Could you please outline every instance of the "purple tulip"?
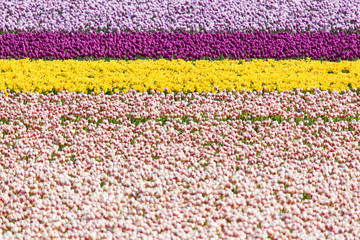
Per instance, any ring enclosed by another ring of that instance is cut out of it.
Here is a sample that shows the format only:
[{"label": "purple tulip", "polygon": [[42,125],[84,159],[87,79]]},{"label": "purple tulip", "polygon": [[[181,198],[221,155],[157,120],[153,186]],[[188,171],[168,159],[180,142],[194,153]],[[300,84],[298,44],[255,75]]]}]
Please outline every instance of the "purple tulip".
[{"label": "purple tulip", "polygon": [[127,59],[140,58],[157,58],[162,55],[165,59],[198,59],[207,58],[214,59],[224,56],[228,58],[233,55],[236,59],[253,58],[271,58],[276,59],[309,57],[313,59],[326,59],[334,61],[341,59],[354,59],[359,58],[360,40],[360,34],[352,33],[348,34],[320,33],[269,33],[265,34],[260,32],[250,33],[235,33],[231,34],[219,33],[158,33],[119,33],[109,34],[59,33],[31,33],[11,34],[7,33],[1,36],[0,47],[0,54],[1,58],[18,57],[24,57],[36,59],[50,57],[57,59],[65,59],[91,57],[103,57]]}]

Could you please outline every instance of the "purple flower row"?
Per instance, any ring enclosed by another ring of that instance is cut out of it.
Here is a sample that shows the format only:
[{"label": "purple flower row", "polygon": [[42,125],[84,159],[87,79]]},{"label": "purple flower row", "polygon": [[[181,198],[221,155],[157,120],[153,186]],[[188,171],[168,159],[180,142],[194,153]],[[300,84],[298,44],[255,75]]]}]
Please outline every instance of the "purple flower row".
[{"label": "purple flower row", "polygon": [[163,0],[159,1],[129,0],[79,0],[75,1],[67,0],[32,0],[26,1],[8,0],[0,2],[0,31],[6,32],[13,31],[45,31],[56,32],[60,31],[75,32],[88,30],[93,31],[106,29],[119,32],[126,30],[149,31],[163,31],[168,32],[176,30],[191,31],[241,31],[239,32],[260,30],[275,31],[306,31],[315,32],[322,31],[329,32],[333,30],[338,31],[358,30],[360,26],[360,0],[344,0],[340,1],[326,0],[321,1],[315,0],[302,1],[298,0],[274,0],[270,1],[262,0],[210,0],[206,1],[196,0]]},{"label": "purple flower row", "polygon": [[25,33],[0,35],[0,58],[64,59],[81,58],[117,58],[124,59],[147,58],[157,58],[161,56],[166,59],[172,59],[177,58],[191,60],[207,58],[216,59],[228,58],[233,59],[262,58],[284,59],[293,58],[305,58],[329,60],[352,60],[360,57],[360,34],[330,33],[264,33],[260,32],[252,33],[235,33],[231,34],[221,33],[159,33],[97,33]]}]

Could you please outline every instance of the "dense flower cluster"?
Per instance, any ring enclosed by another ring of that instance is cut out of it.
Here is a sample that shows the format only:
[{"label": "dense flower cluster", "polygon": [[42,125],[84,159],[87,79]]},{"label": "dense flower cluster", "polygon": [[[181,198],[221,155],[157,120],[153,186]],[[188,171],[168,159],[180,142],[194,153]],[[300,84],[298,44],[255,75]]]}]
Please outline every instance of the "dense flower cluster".
[{"label": "dense flower cluster", "polygon": [[125,94],[105,95],[65,93],[44,95],[38,94],[0,94],[0,201],[0,231],[2,238],[45,237],[77,238],[82,237],[89,239],[154,237],[158,239],[190,239],[229,238],[245,239],[246,235],[253,238],[354,239],[360,235],[360,209],[359,205],[360,171],[360,127],[358,119],[360,112],[360,96],[350,91],[340,94],[315,90],[314,94],[300,92],[268,93],[194,93],[190,94],[138,93],[132,90]]},{"label": "dense flower cluster", "polygon": [[149,0],[7,0],[0,3],[0,239],[249,239],[357,239],[360,235],[360,56],[360,1],[303,0]]},{"label": "dense flower cluster", "polygon": [[193,0],[168,0],[154,1],[132,0],[79,0],[75,1],[65,0],[31,0],[27,1],[9,0],[0,2],[0,31],[45,31],[54,32],[65,31],[69,32],[105,30],[121,32],[126,30],[149,31],[168,31],[180,30],[197,32],[202,30],[209,31],[254,31],[258,30],[273,31],[301,31],[318,32],[358,30],[360,26],[360,2],[351,0],[334,1],[330,0],[319,1],[315,0],[309,0],[305,1],[293,0],[286,1],[280,0],[269,1],[265,0],[213,0],[209,1]]},{"label": "dense flower cluster", "polygon": [[345,89],[360,89],[360,61],[325,62],[305,60],[283,60],[279,61],[269,60],[237,61],[233,60],[213,61],[201,60],[192,62],[181,60],[145,60],[127,61],[123,60],[95,61],[57,60],[53,61],[35,60],[0,60],[0,90],[10,89],[14,91],[47,93],[51,91],[68,90],[74,92],[119,92],[125,92],[130,89],[143,92],[153,89],[170,92],[216,92],[223,89],[230,90],[234,89],[238,91],[243,89],[247,91],[260,90],[272,91],[276,89],[277,91],[292,90],[299,88],[309,91],[314,87],[324,90],[334,90],[341,91]]},{"label": "dense flower cluster", "polygon": [[0,36],[0,58],[66,59],[91,57],[96,58],[118,58],[122,59],[149,58],[155,58],[197,60],[205,58],[213,59],[224,58],[230,59],[267,58],[275,59],[306,58],[328,60],[352,60],[360,57],[360,34],[312,33],[298,33],[294,34],[288,33],[235,33],[231,34],[221,33],[157,33],[122,33],[108,34],[100,33],[67,33],[31,33],[7,34]]}]

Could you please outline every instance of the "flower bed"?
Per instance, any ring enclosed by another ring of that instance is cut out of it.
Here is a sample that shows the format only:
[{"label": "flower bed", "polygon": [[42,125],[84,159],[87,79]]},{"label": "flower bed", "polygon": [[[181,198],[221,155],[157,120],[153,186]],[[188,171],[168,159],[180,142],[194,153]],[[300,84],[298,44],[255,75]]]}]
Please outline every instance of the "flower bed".
[{"label": "flower bed", "polygon": [[273,59],[306,58],[336,61],[341,60],[351,60],[359,58],[360,34],[328,33],[324,32],[318,33],[262,33],[264,32],[226,34],[222,33],[163,33],[159,32],[153,33],[117,33],[113,34],[95,33],[59,33],[31,33],[9,34],[0,35],[0,57],[5,59],[12,58],[52,59],[101,58],[136,59],[145,58],[158,59],[156,58],[195,60],[204,59],[239,59],[258,58]]},{"label": "flower bed", "polygon": [[126,94],[106,95],[64,93],[46,95],[36,94],[0,94],[1,113],[0,126],[0,153],[2,193],[0,197],[0,228],[4,237],[20,237],[24,235],[34,238],[49,237],[76,238],[124,238],[145,236],[163,239],[177,238],[241,238],[248,237],[293,238],[330,238],[334,235],[352,239],[360,234],[358,195],[356,191],[360,186],[360,154],[359,95],[350,91],[343,94],[315,90],[313,94],[297,92],[273,93],[219,93],[193,94],[136,93],[132,90]]},{"label": "flower bed", "polygon": [[243,90],[250,91],[254,90],[279,91],[299,89],[310,91],[313,87],[325,90],[336,91],[360,89],[359,73],[360,67],[360,61],[325,62],[305,60],[283,60],[279,61],[269,60],[237,61],[233,60],[213,61],[200,60],[192,62],[181,60],[161,60],[111,61],[78,61],[74,60],[58,61],[45,61],[41,60],[33,61],[27,60],[0,60],[0,91],[8,89],[14,91],[47,93],[53,91],[68,90],[73,92],[96,93],[103,91],[108,93],[125,92],[130,89],[143,92],[153,89],[170,92],[195,92],[216,92],[224,89],[229,91],[233,89],[237,91]]},{"label": "flower bed", "polygon": [[0,10],[4,19],[0,23],[0,31],[53,32],[106,31],[112,31],[122,32],[128,30],[146,32],[163,31],[168,32],[177,30],[198,32],[202,30],[216,32],[221,31],[242,32],[263,30],[267,32],[284,31],[296,32],[301,31],[315,32],[322,31],[328,32],[332,31],[341,32],[352,30],[359,30],[360,24],[360,5],[358,1],[346,0],[336,2],[328,0],[320,1],[316,0],[302,1],[293,0],[289,1],[274,0],[270,2],[266,1],[230,0],[212,0],[208,1],[188,0],[171,0],[154,1],[128,0],[118,1],[98,0],[84,1],[54,0],[50,2],[46,0],[32,0],[25,2],[15,0],[0,2]]}]

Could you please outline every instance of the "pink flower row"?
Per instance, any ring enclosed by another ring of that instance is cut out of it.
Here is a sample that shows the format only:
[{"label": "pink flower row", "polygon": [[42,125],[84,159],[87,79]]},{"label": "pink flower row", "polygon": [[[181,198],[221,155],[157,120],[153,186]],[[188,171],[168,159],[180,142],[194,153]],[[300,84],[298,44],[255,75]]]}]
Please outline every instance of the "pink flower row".
[{"label": "pink flower row", "polygon": [[[243,240],[246,236],[264,238],[336,239],[342,237],[353,239],[360,235],[360,195],[356,190],[360,188],[360,124],[356,117],[359,113],[359,95],[353,92],[341,94],[316,91],[312,95],[299,92],[271,93],[256,93],[180,94],[176,95],[159,93],[149,95],[131,91],[127,94],[109,95],[88,95],[62,92],[58,95],[22,94],[0,94],[0,231],[2,238],[34,238],[49,237],[98,239],[103,238],[133,238],[150,237],[162,239],[200,239],[236,237]],[[278,122],[270,120],[275,113],[289,120]],[[253,118],[246,120],[239,118],[245,112]],[[317,120],[306,122],[302,121],[308,116]],[[264,118],[254,122],[255,116]],[[346,122],[338,117],[347,117]]]}]

